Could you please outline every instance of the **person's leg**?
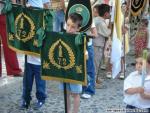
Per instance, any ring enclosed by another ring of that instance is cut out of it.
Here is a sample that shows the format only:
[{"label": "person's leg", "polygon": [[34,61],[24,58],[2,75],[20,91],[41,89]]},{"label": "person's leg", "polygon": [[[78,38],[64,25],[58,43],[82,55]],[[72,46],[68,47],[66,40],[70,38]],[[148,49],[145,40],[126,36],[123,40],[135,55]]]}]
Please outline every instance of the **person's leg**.
[{"label": "person's leg", "polygon": [[36,96],[38,101],[44,103],[45,103],[46,95],[46,81],[41,79],[41,74],[40,67],[42,66],[38,65],[33,65],[33,69],[35,78],[36,88]]},{"label": "person's leg", "polygon": [[87,74],[88,78],[87,82],[88,80],[87,86],[83,86],[83,94],[86,93],[84,94],[94,95],[95,93],[95,72],[94,57],[94,50],[93,46],[89,46],[91,47],[88,47],[88,57],[89,55],[87,62]]},{"label": "person's leg", "polygon": [[23,94],[22,95],[23,101],[27,103],[28,104],[30,104],[30,100],[33,99],[31,97],[31,93],[33,84],[34,76],[32,69],[32,65],[28,63],[26,63],[25,66],[25,72],[23,78]]},{"label": "person's leg", "polygon": [[71,100],[70,97],[71,99],[71,94],[68,90],[67,92],[67,113],[71,113]]},{"label": "person's leg", "polygon": [[78,113],[80,104],[80,95],[78,94],[73,93],[72,95],[74,100],[73,105],[73,113]]},{"label": "person's leg", "polygon": [[[1,44],[2,46],[1,42],[2,44],[1,40],[1,36],[0,37],[0,78],[2,75],[2,58],[1,49]],[[0,29],[0,34],[1,34],[1,30]]]},{"label": "person's leg", "polygon": [[82,85],[80,84],[70,84],[70,91],[73,97],[73,112],[71,113],[78,113],[80,102],[80,95],[82,91]]},{"label": "person's leg", "polygon": [[17,58],[16,53],[9,48],[7,42],[6,27],[6,25],[5,16],[1,16],[0,14],[0,18],[2,19],[4,23],[1,24],[0,22],[0,25],[3,26],[1,30],[1,35],[3,47],[5,61],[7,73],[7,75],[18,75],[19,76],[22,71],[19,67],[18,61]]},{"label": "person's leg", "polygon": [[54,31],[59,32],[61,31],[61,24],[64,23],[64,14],[63,10],[58,10],[60,11],[56,11],[54,23]]},{"label": "person's leg", "polygon": [[95,55],[94,60],[95,64],[95,68],[96,72],[95,70],[96,76],[96,83],[100,82],[98,78],[99,78],[98,73],[99,75],[99,69],[101,62],[103,49],[100,47],[94,47],[94,53]]}]

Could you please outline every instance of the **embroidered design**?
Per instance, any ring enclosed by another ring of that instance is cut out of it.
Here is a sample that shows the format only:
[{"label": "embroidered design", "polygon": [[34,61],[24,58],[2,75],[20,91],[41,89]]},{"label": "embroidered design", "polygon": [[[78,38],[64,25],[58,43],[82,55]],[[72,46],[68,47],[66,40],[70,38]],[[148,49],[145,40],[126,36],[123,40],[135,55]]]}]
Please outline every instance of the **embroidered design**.
[{"label": "embroidered design", "polygon": [[[63,41],[60,39],[58,40],[54,43],[52,45],[49,50],[49,56],[48,54],[50,62],[56,67],[59,69],[63,69],[67,70],[74,67],[75,63],[75,58],[74,54],[72,50],[69,46],[70,45],[68,45]],[[68,59],[69,57],[69,62],[67,62],[67,60],[63,55],[63,49],[66,49],[67,51],[68,57],[69,55]],[[54,57],[54,51],[57,51],[54,49],[57,49],[57,47],[59,51],[58,52],[58,58],[55,58]],[[58,60],[56,61],[55,59],[56,59]]]},{"label": "embroidered design", "polygon": [[43,64],[43,69],[50,69],[49,64],[48,62],[44,61]]},{"label": "embroidered design", "polygon": [[[16,33],[15,37],[19,40],[24,41],[22,42],[26,42],[30,40],[34,37],[35,33],[35,27],[34,23],[31,18],[26,15],[27,14],[22,13],[18,15],[15,20],[15,24],[17,32]],[[28,33],[26,29],[25,31],[25,26],[24,25],[25,21],[26,23],[27,21],[30,26],[30,29]]]}]

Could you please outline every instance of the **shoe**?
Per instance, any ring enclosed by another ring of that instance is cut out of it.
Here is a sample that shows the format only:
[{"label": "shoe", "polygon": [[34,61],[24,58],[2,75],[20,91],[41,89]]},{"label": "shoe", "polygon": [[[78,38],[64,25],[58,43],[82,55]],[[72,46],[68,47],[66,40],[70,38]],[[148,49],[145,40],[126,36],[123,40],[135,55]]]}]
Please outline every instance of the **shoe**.
[{"label": "shoe", "polygon": [[120,74],[120,77],[118,78],[123,79],[126,77],[124,77],[124,73],[122,71]]},{"label": "shoe", "polygon": [[13,77],[23,77],[24,73],[22,71],[21,73],[15,74],[14,73]]},{"label": "shoe", "polygon": [[96,83],[99,84],[101,83],[101,81],[99,77],[96,78]]},{"label": "shoe", "polygon": [[111,72],[107,72],[106,75],[106,77],[110,79],[112,77],[112,73]]},{"label": "shoe", "polygon": [[21,103],[20,110],[28,109],[30,105],[31,104],[28,104],[24,101]]},{"label": "shoe", "polygon": [[102,64],[101,67],[102,70],[106,70],[106,65],[104,64]]},{"label": "shoe", "polygon": [[96,83],[95,86],[96,89],[101,89],[102,87],[102,83],[100,84]]},{"label": "shoe", "polygon": [[44,102],[39,101],[36,103],[35,104],[33,109],[36,110],[40,109],[44,104]]},{"label": "shoe", "polygon": [[17,74],[8,74],[8,76],[13,77],[23,77],[24,74],[25,73],[21,72]]},{"label": "shoe", "polygon": [[91,97],[91,95],[89,94],[83,94],[82,93],[81,98],[86,99],[92,98]]}]

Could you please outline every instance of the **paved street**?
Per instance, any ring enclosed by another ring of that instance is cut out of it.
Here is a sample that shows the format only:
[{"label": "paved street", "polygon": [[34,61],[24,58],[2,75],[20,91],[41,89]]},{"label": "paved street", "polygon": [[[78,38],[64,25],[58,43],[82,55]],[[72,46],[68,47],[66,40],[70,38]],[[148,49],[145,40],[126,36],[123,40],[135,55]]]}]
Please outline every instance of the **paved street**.
[{"label": "paved street", "polygon": [[[35,93],[35,86],[34,86],[32,95],[33,97],[31,104],[31,108],[27,110],[19,110],[19,106],[21,101],[22,87],[22,78],[18,77],[18,78],[11,77],[7,77],[4,63],[4,59],[3,61],[3,76],[4,77],[0,78],[0,113],[64,113],[64,107],[63,94],[61,91],[60,92],[58,87],[59,83],[54,81],[48,81],[47,84],[47,91],[48,97],[46,103],[40,110],[34,111],[32,108],[33,104],[36,102]],[[103,85],[102,89],[97,89],[96,91],[96,95],[92,97],[93,98],[87,100],[85,99],[81,99],[80,112],[78,113],[110,113],[114,111],[114,113],[124,113],[123,111],[125,107],[124,103],[123,102],[123,80],[115,79],[116,80],[109,79],[105,79],[103,83]],[[18,55],[18,57],[20,65],[22,68],[23,70],[24,62],[24,56],[22,55]],[[131,65],[127,65],[127,73],[129,73],[133,67]],[[131,62],[133,58],[131,57],[126,58],[128,59],[127,62]],[[106,72],[102,71],[101,70],[101,74],[103,74]],[[116,110],[121,110],[119,111],[115,111]]]}]

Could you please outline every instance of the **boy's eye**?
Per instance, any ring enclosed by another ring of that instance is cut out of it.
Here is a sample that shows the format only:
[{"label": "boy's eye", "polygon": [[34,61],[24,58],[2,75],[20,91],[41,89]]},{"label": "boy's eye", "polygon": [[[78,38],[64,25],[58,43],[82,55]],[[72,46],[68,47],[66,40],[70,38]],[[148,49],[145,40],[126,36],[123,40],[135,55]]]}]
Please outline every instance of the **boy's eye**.
[{"label": "boy's eye", "polygon": [[143,64],[142,62],[137,62],[136,60],[136,64],[144,65]]}]

